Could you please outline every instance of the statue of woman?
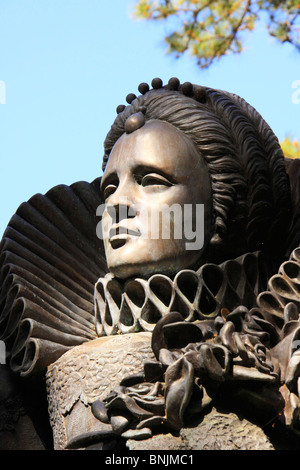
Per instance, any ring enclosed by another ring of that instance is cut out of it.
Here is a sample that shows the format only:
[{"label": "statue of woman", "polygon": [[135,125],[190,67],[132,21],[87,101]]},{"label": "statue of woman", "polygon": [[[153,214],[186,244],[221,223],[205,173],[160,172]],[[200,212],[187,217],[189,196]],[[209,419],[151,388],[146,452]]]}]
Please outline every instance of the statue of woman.
[{"label": "statue of woman", "polygon": [[[263,294],[257,304],[257,296],[267,289],[267,280],[300,242],[294,238],[295,213],[285,161],[277,138],[258,112],[238,96],[222,91],[181,82],[173,77],[164,87],[160,79],[152,80],[152,89],[145,83],[140,84],[138,98],[133,93],[127,96],[128,106],[118,106],[117,116],[106,138],[100,194],[95,182],[55,188],[44,196],[38,195],[21,207],[10,223],[2,242],[4,290],[3,338],[14,338],[9,352],[11,369],[27,378],[46,375],[50,418],[57,448],[76,448],[132,431],[136,439],[142,431],[149,438],[158,422],[168,429],[182,429],[187,415],[195,415],[221,393],[227,396],[246,395],[246,400],[255,401],[253,383],[262,383],[267,390],[261,400],[274,414],[274,408],[282,410],[282,393],[279,400],[270,399],[271,392],[282,387],[281,355],[276,352],[276,347],[285,336],[284,327],[292,320],[294,336],[289,339],[289,348],[296,335],[299,315],[295,306]],[[106,397],[128,375],[119,390]],[[102,220],[96,229],[96,209]],[[295,374],[290,373],[290,382],[295,388]],[[297,255],[290,263],[298,264]],[[242,384],[232,391],[232,384]],[[289,359],[295,350],[289,349]]]},{"label": "statue of woman", "polygon": [[[251,252],[262,252],[275,266],[285,253],[286,247],[285,239],[290,226],[291,208],[289,181],[281,148],[276,137],[260,115],[242,99],[231,94],[185,83],[180,85],[178,80],[174,78],[164,87],[160,79],[153,79],[153,90],[145,84],[140,85],[141,95],[137,97],[131,93],[127,98],[130,103],[127,107],[118,107],[119,113],[106,138],[101,191],[105,206],[102,219],[105,253],[109,271],[115,279],[124,280],[135,277],[147,279],[158,273],[178,279],[178,274],[187,269],[197,271],[207,263],[220,263]],[[98,333],[104,329],[108,330],[106,318],[111,316],[104,307],[102,316],[98,324]],[[179,208],[179,220],[165,209]],[[189,236],[194,236],[194,241],[186,237],[186,227],[190,227]],[[257,288],[256,295],[266,287],[260,284]],[[185,218],[188,207],[192,208],[190,216]],[[120,285],[110,282],[118,292]],[[197,207],[203,207],[203,213],[197,212]],[[164,238],[165,224],[169,230]],[[131,294],[133,282],[127,287]],[[156,230],[153,237],[153,225]]]}]

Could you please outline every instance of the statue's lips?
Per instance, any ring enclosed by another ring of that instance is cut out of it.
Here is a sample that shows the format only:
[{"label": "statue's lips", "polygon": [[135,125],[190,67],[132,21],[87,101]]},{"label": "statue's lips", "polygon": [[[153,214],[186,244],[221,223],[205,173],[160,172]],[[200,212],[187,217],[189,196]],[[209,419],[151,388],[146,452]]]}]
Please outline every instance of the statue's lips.
[{"label": "statue's lips", "polygon": [[140,231],[136,230],[130,229],[126,227],[115,225],[116,226],[112,226],[109,232],[109,242],[114,249],[123,246],[129,238],[134,237],[138,237],[141,235]]}]

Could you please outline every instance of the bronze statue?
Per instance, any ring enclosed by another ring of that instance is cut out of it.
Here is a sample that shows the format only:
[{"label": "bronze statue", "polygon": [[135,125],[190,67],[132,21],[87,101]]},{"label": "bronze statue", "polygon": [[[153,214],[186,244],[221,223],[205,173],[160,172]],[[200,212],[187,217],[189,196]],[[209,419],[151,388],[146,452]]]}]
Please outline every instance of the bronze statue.
[{"label": "bronze statue", "polygon": [[[181,82],[173,77],[164,87],[160,79],[153,79],[151,88],[143,82],[139,87],[140,95],[128,94],[128,106],[118,106],[117,116],[104,142],[103,176],[90,184],[84,182],[54,188],[45,195],[36,195],[20,207],[9,223],[1,244],[1,294],[0,337],[7,346],[7,366],[3,367],[7,393],[2,400],[3,408],[8,401],[21,404],[2,426],[6,445],[18,446],[8,440],[9,426],[15,426],[20,416],[26,416],[36,435],[37,447],[61,449],[68,448],[148,448],[150,441],[169,432],[173,448],[183,446],[183,436],[188,426],[195,430],[195,436],[213,409],[242,414],[247,423],[254,422],[253,435],[259,434],[262,448],[271,448],[283,432],[288,433],[290,446],[297,446],[299,429],[299,290],[300,258],[298,220],[298,162],[286,160],[275,135],[257,111],[238,96],[222,91]],[[273,432],[266,437],[263,430],[271,423]],[[52,429],[46,425],[47,406]],[[244,448],[255,448],[249,440]]]}]

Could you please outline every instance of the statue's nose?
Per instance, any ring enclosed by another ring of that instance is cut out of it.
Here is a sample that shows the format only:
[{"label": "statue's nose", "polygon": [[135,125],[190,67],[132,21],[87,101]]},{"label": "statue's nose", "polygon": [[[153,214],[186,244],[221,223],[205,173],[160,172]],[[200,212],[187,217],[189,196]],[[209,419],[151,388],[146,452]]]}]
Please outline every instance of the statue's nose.
[{"label": "statue's nose", "polygon": [[107,211],[109,215],[110,215],[112,219],[112,223],[118,223],[123,220],[126,219],[133,218],[135,217],[137,213],[133,206],[124,202],[123,203],[119,202],[118,204],[113,204],[109,203],[107,206]]},{"label": "statue's nose", "polygon": [[108,201],[107,208],[108,213],[113,218],[113,223],[117,223],[122,220],[135,217],[137,212],[136,213],[133,191],[129,184],[120,184],[114,193],[110,197]]}]

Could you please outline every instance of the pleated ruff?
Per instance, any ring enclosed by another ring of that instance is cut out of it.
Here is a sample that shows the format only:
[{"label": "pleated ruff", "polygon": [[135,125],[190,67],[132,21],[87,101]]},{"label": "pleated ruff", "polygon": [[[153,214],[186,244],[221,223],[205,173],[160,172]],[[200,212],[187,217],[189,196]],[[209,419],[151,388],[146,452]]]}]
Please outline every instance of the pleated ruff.
[{"label": "pleated ruff", "polygon": [[99,192],[100,178],[91,183],[77,182],[70,186],[60,185],[53,188],[44,195],[37,194],[20,206],[5,230],[0,247],[0,339],[5,342],[8,361],[12,370],[26,376],[45,372],[46,368],[66,351],[74,346],[96,338],[94,314],[94,285],[99,277],[107,273],[103,244],[96,234],[96,227],[99,220],[96,215],[97,207],[102,203]]}]

